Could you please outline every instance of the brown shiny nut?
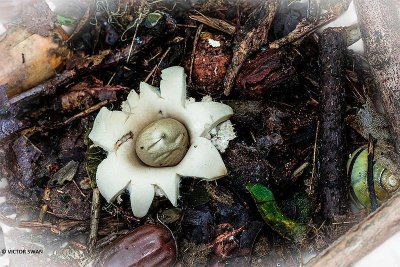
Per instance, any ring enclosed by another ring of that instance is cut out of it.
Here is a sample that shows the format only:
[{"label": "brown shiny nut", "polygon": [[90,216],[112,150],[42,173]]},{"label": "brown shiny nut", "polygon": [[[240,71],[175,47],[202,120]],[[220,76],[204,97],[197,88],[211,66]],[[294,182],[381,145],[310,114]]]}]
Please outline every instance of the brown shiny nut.
[{"label": "brown shiny nut", "polygon": [[213,34],[208,32],[202,32],[199,37],[198,43],[197,44],[195,56],[193,64],[193,80],[196,90],[201,93],[215,95],[213,94],[223,93],[222,83],[232,56],[229,48],[227,39],[222,35]]},{"label": "brown shiny nut", "polygon": [[168,229],[161,225],[144,225],[137,228],[128,234],[118,239],[105,248],[99,255],[93,266],[100,267],[116,267],[139,266],[172,266],[176,259],[176,245],[171,233]]}]

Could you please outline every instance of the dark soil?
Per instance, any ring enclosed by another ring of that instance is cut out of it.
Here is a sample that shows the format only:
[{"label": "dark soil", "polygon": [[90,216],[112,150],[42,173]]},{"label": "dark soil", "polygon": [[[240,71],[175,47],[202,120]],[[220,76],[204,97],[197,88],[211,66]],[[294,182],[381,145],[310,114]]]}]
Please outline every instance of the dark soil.
[{"label": "dark soil", "polygon": [[[350,211],[330,222],[324,219],[316,176],[316,157],[321,106],[319,47],[318,33],[314,33],[278,49],[268,49],[268,43],[285,36],[306,16],[308,6],[297,3],[290,5],[284,0],[270,28],[268,38],[260,48],[250,54],[241,67],[230,94],[225,97],[223,82],[233,58],[235,36],[205,24],[196,42],[196,34],[201,24],[188,16],[200,13],[210,18],[223,20],[233,26],[239,33],[251,13],[258,8],[259,2],[226,0],[212,1],[168,1],[112,1],[116,6],[112,14],[98,6],[97,15],[93,6],[89,11],[90,17],[83,17],[87,23],[67,43],[73,52],[66,66],[55,79],[43,83],[41,95],[14,102],[0,94],[0,177],[8,181],[9,191],[2,188],[1,195],[7,198],[0,204],[1,220],[5,225],[21,226],[33,229],[29,234],[17,232],[23,242],[53,248],[28,265],[42,264],[50,259],[54,264],[74,266],[85,263],[103,247],[128,231],[149,222],[163,222],[172,230],[179,250],[178,263],[184,266],[224,265],[245,266],[300,266],[328,246],[348,229],[359,221],[364,214],[354,214]],[[100,149],[93,150],[87,137],[97,112],[84,112],[98,104],[117,110],[131,89],[138,90],[139,83],[144,80],[155,86],[159,85],[161,70],[174,65],[184,66],[188,75],[188,96],[199,100],[206,94],[231,106],[235,113],[231,119],[237,135],[222,156],[229,173],[227,177],[209,183],[189,177],[182,179],[178,207],[173,207],[166,198],[156,197],[147,216],[141,219],[135,218],[130,208],[129,196],[124,194],[112,204],[101,201],[100,221],[97,235],[97,245],[91,254],[87,244],[90,230],[92,190],[96,165],[106,156]],[[272,190],[278,205],[287,217],[307,224],[310,229],[306,239],[299,243],[284,238],[267,226],[245,186],[249,182],[263,184]],[[359,55],[347,54],[346,59],[345,80],[346,108],[344,116],[353,113],[363,102],[364,88],[368,88],[368,69]],[[344,132],[348,147],[341,156],[345,159],[354,148],[366,141],[347,125]],[[77,163],[71,178],[57,183],[52,177],[71,161]],[[158,12],[161,18],[153,23],[145,19],[150,12]],[[220,46],[214,48],[208,44],[208,38],[220,41]],[[17,214],[11,219],[4,216]],[[83,111],[83,116],[73,117]]]}]

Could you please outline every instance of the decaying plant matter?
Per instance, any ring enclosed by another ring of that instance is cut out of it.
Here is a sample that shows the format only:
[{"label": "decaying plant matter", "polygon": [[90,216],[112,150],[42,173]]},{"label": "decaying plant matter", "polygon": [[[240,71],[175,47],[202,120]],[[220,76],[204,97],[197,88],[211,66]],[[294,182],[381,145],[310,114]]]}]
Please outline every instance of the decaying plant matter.
[{"label": "decaying plant matter", "polygon": [[272,22],[279,7],[279,1],[274,0],[272,1],[266,1],[260,4],[250,15],[241,31],[237,36],[235,40],[235,46],[232,61],[227,71],[224,82],[224,94],[229,95],[236,77],[242,65],[251,53],[259,49],[263,44],[267,43],[268,32]]}]

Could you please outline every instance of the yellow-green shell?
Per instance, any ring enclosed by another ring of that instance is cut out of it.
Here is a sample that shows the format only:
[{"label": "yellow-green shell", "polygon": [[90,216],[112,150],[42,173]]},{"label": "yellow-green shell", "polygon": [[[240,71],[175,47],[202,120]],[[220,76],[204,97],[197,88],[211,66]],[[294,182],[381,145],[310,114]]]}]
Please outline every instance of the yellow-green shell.
[{"label": "yellow-green shell", "polygon": [[[347,163],[347,171],[351,178],[351,190],[350,195],[355,204],[360,208],[371,208],[371,204],[367,184],[368,154],[367,146],[362,146],[352,153]],[[393,175],[391,171],[383,166],[379,160],[379,157],[375,157],[374,160],[373,172],[374,182],[374,187],[378,202],[379,205],[390,197],[399,189],[400,183],[399,177]]]}]

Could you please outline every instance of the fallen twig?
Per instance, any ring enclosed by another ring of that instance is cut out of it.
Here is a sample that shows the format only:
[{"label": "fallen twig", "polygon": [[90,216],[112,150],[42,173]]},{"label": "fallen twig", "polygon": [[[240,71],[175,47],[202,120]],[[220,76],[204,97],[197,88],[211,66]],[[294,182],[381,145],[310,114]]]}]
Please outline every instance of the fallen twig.
[{"label": "fallen twig", "polygon": [[[49,229],[53,232],[58,234],[62,233],[71,228],[77,226],[83,226],[87,225],[87,222],[83,221],[62,221],[57,224],[49,223],[51,222],[25,221],[18,221],[14,219],[11,219],[1,214],[0,215],[0,222],[3,223],[9,227],[22,228],[43,229]],[[52,213],[47,211],[47,213],[51,214]]]},{"label": "fallen twig", "polygon": [[202,24],[200,25],[199,25],[196,31],[195,38],[194,37],[193,47],[192,51],[190,64],[189,79],[189,83],[191,86],[192,82],[192,79],[193,67],[195,56],[196,49],[199,37],[203,28],[203,24]]},{"label": "fallen twig", "polygon": [[199,15],[195,15],[189,16],[190,18],[194,20],[202,23],[210,27],[218,30],[228,34],[233,36],[236,31],[236,27],[223,20],[208,17],[202,14]]},{"label": "fallen twig", "polygon": [[54,123],[50,125],[39,126],[35,126],[22,130],[20,134],[26,136],[30,136],[38,132],[48,131],[63,127],[78,119],[85,117],[110,103],[110,101],[109,100],[105,100],[81,112],[62,122]]},{"label": "fallen twig", "polygon": [[328,23],[337,17],[338,16],[334,13],[330,12],[324,14],[320,16],[320,18],[317,23],[309,23],[311,22],[305,19],[296,26],[295,30],[294,30],[284,37],[273,42],[269,44],[270,49],[276,48],[276,49],[293,42],[298,40],[310,34],[315,31],[322,26]]},{"label": "fallen twig", "polygon": [[105,106],[111,102],[109,100],[105,100],[101,102],[79,113],[75,115],[70,118],[59,124],[59,128],[60,126],[64,126],[80,118],[85,117],[91,113],[95,112],[96,111],[102,107]]},{"label": "fallen twig", "polygon": [[346,48],[345,32],[344,28],[328,28],[323,33],[320,46],[321,54],[321,86],[322,90],[321,105],[321,133],[319,153],[320,167],[319,184],[324,217],[328,219],[334,220],[336,215],[344,215],[347,211],[348,195],[345,166],[345,136],[344,127],[345,105],[344,80],[344,72]]},{"label": "fallen twig", "polygon": [[100,192],[98,188],[94,188],[93,191],[92,199],[91,216],[90,230],[88,242],[88,247],[90,252],[92,252],[96,245],[98,228],[100,216]]},{"label": "fallen twig", "polygon": [[253,52],[258,50],[261,46],[267,42],[268,31],[277,11],[279,7],[280,1],[277,0],[265,1],[250,15],[243,28],[240,32],[244,32],[236,36],[233,57],[224,80],[224,94],[229,95],[230,93],[237,75],[243,64],[249,55]]},{"label": "fallen twig", "polygon": [[169,52],[171,48],[169,46],[167,49],[161,57],[158,64],[154,66],[150,73],[147,76],[144,81],[144,82],[148,82],[148,80],[149,80],[152,75],[153,77],[153,75],[158,68],[159,70],[159,67],[162,62]]}]

